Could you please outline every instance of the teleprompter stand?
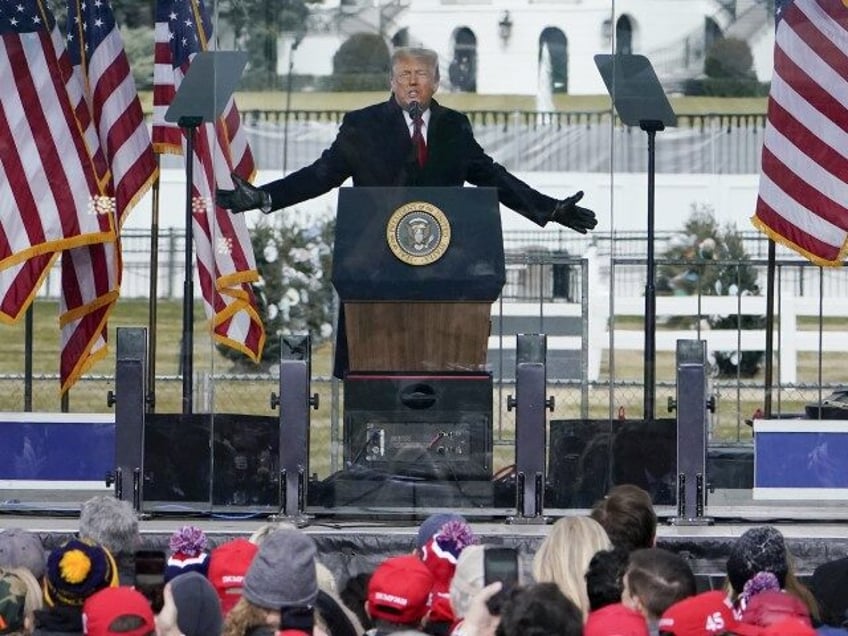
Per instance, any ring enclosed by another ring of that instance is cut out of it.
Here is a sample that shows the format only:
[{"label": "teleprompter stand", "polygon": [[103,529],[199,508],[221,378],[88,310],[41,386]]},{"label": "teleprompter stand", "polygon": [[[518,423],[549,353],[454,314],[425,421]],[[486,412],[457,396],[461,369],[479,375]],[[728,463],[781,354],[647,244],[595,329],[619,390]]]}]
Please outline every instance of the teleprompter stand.
[{"label": "teleprompter stand", "polygon": [[165,116],[166,121],[176,123],[182,129],[186,139],[185,161],[186,183],[185,214],[185,265],[182,321],[183,335],[181,352],[182,386],[182,414],[191,414],[193,407],[193,255],[193,191],[195,135],[201,124],[214,122],[222,113],[242,75],[247,59],[246,53],[235,51],[202,51],[194,57]]},{"label": "teleprompter stand", "polygon": [[655,225],[655,134],[667,127],[676,127],[676,117],[649,60],[642,55],[598,54],[593,57],[611,97],[613,106],[622,122],[629,126],[638,126],[648,134],[647,270],[645,294],[644,400],[644,418],[649,421],[655,418],[656,380],[656,335],[656,300],[654,247]]}]

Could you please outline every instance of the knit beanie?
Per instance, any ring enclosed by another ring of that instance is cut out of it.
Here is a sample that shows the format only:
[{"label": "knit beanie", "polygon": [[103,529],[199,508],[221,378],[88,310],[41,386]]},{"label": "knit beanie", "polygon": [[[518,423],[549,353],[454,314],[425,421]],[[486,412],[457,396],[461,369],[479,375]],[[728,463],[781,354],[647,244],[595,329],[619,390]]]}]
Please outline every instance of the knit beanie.
[{"label": "knit beanie", "polygon": [[29,570],[37,579],[41,579],[45,571],[45,559],[46,553],[40,538],[37,534],[21,528],[10,528],[0,532],[0,567],[7,568],[23,567]]},{"label": "knit beanie", "polygon": [[788,561],[788,556],[783,536],[777,529],[771,526],[761,526],[750,529],[741,535],[733,545],[726,566],[728,578],[735,592],[741,594],[747,581],[760,572],[771,572],[777,577],[780,587],[784,587],[789,566]]},{"label": "knit beanie", "polygon": [[88,539],[72,539],[52,551],[48,557],[44,585],[44,601],[49,606],[82,606],[85,600],[96,592],[107,587],[117,587],[119,583],[117,567],[111,553],[104,547]]},{"label": "knit beanie", "polygon": [[416,546],[419,550],[423,548],[426,543],[449,521],[456,521],[465,522],[464,516],[454,513],[436,513],[426,518],[419,526],[416,539]]},{"label": "knit beanie", "polygon": [[188,571],[181,574],[170,582],[170,588],[177,611],[177,623],[182,636],[204,636],[221,633],[223,622],[221,606],[216,590],[205,576],[196,571]]},{"label": "knit beanie", "polygon": [[464,521],[448,521],[441,528],[423,547],[421,559],[432,573],[434,578],[433,591],[431,598],[431,608],[428,621],[433,622],[453,622],[455,618],[451,605],[449,592],[459,556],[464,548],[477,542],[473,532],[468,524]]},{"label": "knit beanie", "polygon": [[314,605],[318,592],[315,561],[317,551],[314,541],[304,533],[298,530],[280,529],[267,536],[260,545],[259,550],[245,576],[242,595],[247,600],[257,606],[267,609],[278,609],[282,607],[299,607]]},{"label": "knit beanie", "polygon": [[208,573],[209,563],[209,554],[206,550],[207,546],[207,537],[201,529],[195,526],[188,525],[180,528],[169,538],[169,548],[171,553],[168,559],[165,574],[165,582],[169,581],[180,574],[191,571],[196,571],[206,577]]}]

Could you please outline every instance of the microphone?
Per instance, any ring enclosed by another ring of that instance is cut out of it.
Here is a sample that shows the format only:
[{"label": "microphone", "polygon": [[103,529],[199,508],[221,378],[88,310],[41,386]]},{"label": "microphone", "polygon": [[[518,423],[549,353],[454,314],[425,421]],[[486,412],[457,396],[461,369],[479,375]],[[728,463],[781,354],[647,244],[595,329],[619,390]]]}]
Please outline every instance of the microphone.
[{"label": "microphone", "polygon": [[422,114],[422,110],[420,105],[418,101],[414,101],[409,104],[408,111],[410,117],[414,120],[421,118]]}]

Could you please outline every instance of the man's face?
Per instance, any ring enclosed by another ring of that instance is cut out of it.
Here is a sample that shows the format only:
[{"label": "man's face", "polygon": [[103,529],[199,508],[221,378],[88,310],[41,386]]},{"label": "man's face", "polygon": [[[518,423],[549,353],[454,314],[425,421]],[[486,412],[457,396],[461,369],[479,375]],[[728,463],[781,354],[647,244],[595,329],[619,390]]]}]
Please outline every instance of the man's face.
[{"label": "man's face", "polygon": [[418,102],[423,110],[429,106],[431,99],[437,88],[437,83],[434,70],[425,59],[407,58],[399,58],[392,69],[391,88],[397,103],[406,111],[412,102]]}]

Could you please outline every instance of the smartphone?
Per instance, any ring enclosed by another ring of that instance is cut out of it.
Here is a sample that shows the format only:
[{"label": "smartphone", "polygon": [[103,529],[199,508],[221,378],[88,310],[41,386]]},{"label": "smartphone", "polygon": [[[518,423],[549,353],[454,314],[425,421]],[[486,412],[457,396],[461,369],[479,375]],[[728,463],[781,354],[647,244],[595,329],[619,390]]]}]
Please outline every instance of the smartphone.
[{"label": "smartphone", "polygon": [[310,606],[298,606],[294,607],[282,607],[280,610],[280,623],[279,628],[281,631],[286,630],[297,630],[312,634],[314,627],[314,608]]},{"label": "smartphone", "polygon": [[163,593],[165,582],[165,571],[167,563],[167,558],[164,551],[156,550],[140,550],[135,552],[134,559],[134,579],[133,584],[136,590],[146,597],[150,603],[154,613],[160,612],[164,603]]},{"label": "smartphone", "polygon": [[484,578],[485,586],[499,580],[502,584],[502,590],[487,602],[490,613],[494,615],[500,614],[501,607],[505,599],[512,589],[518,586],[519,572],[517,549],[508,547],[486,547],[484,553]]}]

